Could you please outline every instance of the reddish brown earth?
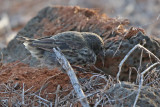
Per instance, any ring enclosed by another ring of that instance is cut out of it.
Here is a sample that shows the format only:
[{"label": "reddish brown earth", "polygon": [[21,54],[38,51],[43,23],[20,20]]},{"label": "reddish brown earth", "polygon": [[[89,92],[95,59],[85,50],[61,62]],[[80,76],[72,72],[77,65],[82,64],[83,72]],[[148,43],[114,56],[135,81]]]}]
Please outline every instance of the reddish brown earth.
[{"label": "reddish brown earth", "polygon": [[[55,91],[58,85],[60,85],[62,89],[68,88],[70,85],[70,89],[72,87],[70,83],[70,81],[67,75],[68,74],[63,73],[57,69],[50,70],[47,68],[36,68],[30,67],[26,64],[24,64],[18,61],[15,62],[1,65],[0,70],[0,84],[2,83],[6,83],[10,82],[17,83],[22,86],[23,82],[25,84],[26,88],[29,88],[33,86],[33,91],[36,91],[40,89],[45,83],[50,82],[49,84],[52,84],[47,86],[47,90],[49,90],[53,92]],[[80,78],[81,77],[87,77],[87,78],[91,76],[91,74],[85,74],[81,73],[80,75],[79,72],[77,76]]]},{"label": "reddish brown earth", "polygon": [[[104,66],[102,66],[102,62],[99,57],[96,63],[97,67],[104,71],[107,76],[110,75],[116,77],[118,70],[118,66],[120,62],[129,51],[131,49],[137,44],[143,44],[143,40],[146,40],[146,44],[143,45],[159,57],[160,48],[158,47],[160,42],[145,35],[145,31],[140,28],[133,28],[135,27],[126,28],[129,23],[128,19],[122,19],[120,20],[115,18],[111,18],[106,15],[101,13],[97,10],[77,7],[71,7],[57,6],[55,7],[48,7],[43,9],[39,12],[37,16],[30,20],[24,28],[19,31],[18,35],[31,37],[33,38],[37,38],[45,36],[52,35],[62,32],[67,31],[93,32],[96,33],[102,37],[105,43],[106,53]],[[54,93],[57,89],[57,87],[59,84],[62,90],[69,89],[63,93],[63,97],[68,94],[72,88],[68,76],[57,69],[50,70],[47,68],[38,68],[34,58],[27,59],[22,63],[23,58],[24,59],[31,54],[24,48],[23,44],[15,39],[13,39],[9,44],[7,48],[2,50],[3,55],[0,59],[6,63],[1,64],[0,69],[0,84],[5,84],[7,85],[11,83],[14,84],[18,84],[15,90],[22,89],[22,85],[24,82],[26,90],[27,89],[33,86],[34,87],[30,90],[34,92],[39,92],[41,87],[43,92],[42,96],[45,96],[45,92],[50,92]],[[129,70],[132,67],[139,68],[139,63],[140,57],[136,57],[141,55],[141,50],[136,50],[136,52],[131,55],[123,66],[122,71],[120,78],[122,80],[128,80]],[[145,69],[148,65],[152,63],[148,57],[148,54],[144,52],[143,60],[142,65],[142,69]],[[77,73],[77,78],[88,78],[93,75],[89,73]],[[136,72],[132,72],[133,74],[132,76],[134,81],[137,75]],[[56,95],[48,97],[53,101]],[[33,64],[35,67],[28,66]],[[96,69],[91,69],[94,71]],[[98,88],[96,86],[95,90]]]},{"label": "reddish brown earth", "polygon": [[[102,62],[98,56],[98,60],[96,66],[101,69],[107,74],[112,76],[116,76],[118,69],[119,64],[122,59],[133,46],[139,43],[144,39],[150,40],[146,46],[148,45],[152,48],[150,45],[153,42],[149,43],[152,40],[146,36],[145,37],[145,33],[144,29],[131,27],[129,30],[124,28],[128,25],[129,21],[126,19],[117,20],[119,19],[110,18],[105,14],[103,14],[96,10],[92,9],[83,8],[77,7],[68,7],[58,6],[54,7],[48,7],[41,10],[36,17],[29,21],[27,25],[23,29],[19,31],[18,35],[32,37],[37,38],[45,36],[52,35],[65,31],[73,30],[78,31],[84,31],[93,32],[99,34],[103,39],[105,43],[106,48],[106,52],[105,63],[102,67]],[[1,75],[3,75],[1,79],[1,83],[11,80],[15,82],[25,83],[29,87],[34,86],[36,90],[42,85],[45,80],[52,76],[56,75],[60,71],[56,70],[49,70],[46,68],[33,68],[21,63],[15,66],[12,66],[18,62],[16,62],[6,64],[1,67]],[[30,55],[28,51],[24,48],[22,43],[20,43],[14,38],[9,44],[6,50],[8,50],[3,52],[5,61],[10,62],[25,59],[29,55]],[[53,78],[54,90],[58,84],[64,86],[68,85],[65,83],[69,80],[66,74],[61,73],[61,74]],[[127,62],[124,68],[124,72],[121,77],[126,80],[128,77],[128,72],[129,66]],[[31,65],[37,65],[34,61],[36,59],[30,59],[25,62]],[[114,58],[113,55],[118,48],[121,41],[123,41],[117,54]],[[138,61],[135,63],[133,59],[129,61],[133,67],[134,64],[140,63]],[[143,32],[138,37],[132,40],[132,37],[138,34],[139,32]],[[137,41],[131,44],[130,41]],[[126,47],[126,43],[127,45],[129,47]],[[136,55],[135,53],[135,57],[137,57]],[[138,59],[140,58],[133,58]],[[5,71],[3,70],[8,69]],[[124,47],[123,45],[124,42]]]}]

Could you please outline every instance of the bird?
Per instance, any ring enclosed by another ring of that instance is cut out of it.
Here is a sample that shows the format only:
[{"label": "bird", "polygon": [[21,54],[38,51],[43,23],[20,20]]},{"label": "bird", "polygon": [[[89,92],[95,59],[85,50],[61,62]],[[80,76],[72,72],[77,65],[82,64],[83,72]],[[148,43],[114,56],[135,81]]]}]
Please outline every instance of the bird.
[{"label": "bird", "polygon": [[94,65],[97,59],[97,55],[104,55],[104,43],[101,37],[98,35],[94,33],[88,32],[68,31],[67,31],[65,32],[59,33],[55,35],[48,36],[36,39],[34,39],[22,36],[18,36],[17,39],[18,40],[22,42],[27,50],[31,53],[31,55],[41,62],[44,65],[50,68],[53,68],[59,65],[60,65],[56,58],[56,54],[53,52],[53,48],[54,48],[58,47],[64,55],[71,65],[78,65],[82,66],[89,65]]}]

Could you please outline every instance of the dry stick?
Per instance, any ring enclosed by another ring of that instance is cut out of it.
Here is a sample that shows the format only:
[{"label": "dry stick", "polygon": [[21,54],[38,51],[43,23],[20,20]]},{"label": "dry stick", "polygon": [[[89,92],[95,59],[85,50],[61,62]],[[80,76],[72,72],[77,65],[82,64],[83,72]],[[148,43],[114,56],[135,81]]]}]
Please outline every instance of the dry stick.
[{"label": "dry stick", "polygon": [[118,47],[112,57],[114,57],[120,48],[120,47],[122,44],[122,39],[121,41],[118,46]]},{"label": "dry stick", "polygon": [[132,68],[129,68],[129,82],[131,82],[131,80]]},{"label": "dry stick", "polygon": [[25,103],[24,98],[24,92],[25,94],[24,87],[24,83],[23,83],[22,96],[22,105],[24,106]]},{"label": "dry stick", "polygon": [[117,81],[121,82],[120,81],[119,78],[121,71],[122,66],[123,64],[134,50],[138,48],[140,48],[146,51],[155,58],[158,62],[152,65],[140,74],[140,78],[142,78],[140,80],[138,92],[134,103],[133,107],[135,107],[139,97],[142,85],[143,85],[143,78],[145,73],[147,72],[153,67],[159,64],[160,64],[160,59],[147,49],[141,45],[139,44],[136,45],[131,49],[120,63],[119,66],[119,71],[117,75]]},{"label": "dry stick", "polygon": [[143,83],[144,79],[143,81],[144,74],[150,70],[152,68],[159,64],[160,64],[160,62],[155,63],[153,64],[141,73],[139,86],[137,95],[134,103],[133,107],[136,107],[136,104],[138,100],[140,93]]},{"label": "dry stick", "polygon": [[59,107],[58,106],[59,99],[58,96],[60,89],[60,85],[58,85],[57,88],[56,93],[55,106],[55,107]]},{"label": "dry stick", "polygon": [[37,95],[33,94],[33,95],[39,99],[48,103],[49,103],[49,107],[52,107],[52,102],[49,101]]},{"label": "dry stick", "polygon": [[143,51],[142,49],[141,53],[139,65],[137,72],[137,77],[136,84],[139,79],[140,81],[140,71],[142,67],[142,59],[143,55]]},{"label": "dry stick", "polygon": [[123,64],[134,50],[138,48],[142,48],[143,49],[153,56],[158,62],[160,62],[159,58],[156,56],[151,52],[147,49],[139,44],[136,45],[131,49],[120,63],[119,66],[119,70],[117,76],[117,81],[119,81],[119,77],[121,72],[121,67],[122,69]]},{"label": "dry stick", "polygon": [[133,51],[138,47],[140,47],[138,45],[140,44],[137,45],[131,49],[120,63],[119,66],[119,70],[117,76],[117,81],[120,82],[119,78],[121,71],[122,66],[123,64],[128,58]]},{"label": "dry stick", "polygon": [[25,91],[23,92],[26,93],[32,89],[34,87],[32,86]]},{"label": "dry stick", "polygon": [[[80,101],[82,106],[85,107],[89,107],[89,104],[82,89],[80,85],[73,69],[70,64],[62,53],[61,53],[59,48],[55,49],[57,48],[53,48],[54,53],[55,52],[57,59],[62,66],[64,70],[65,69],[70,79],[72,85],[74,89],[78,96],[81,100]],[[82,99],[80,98],[84,98]]]}]

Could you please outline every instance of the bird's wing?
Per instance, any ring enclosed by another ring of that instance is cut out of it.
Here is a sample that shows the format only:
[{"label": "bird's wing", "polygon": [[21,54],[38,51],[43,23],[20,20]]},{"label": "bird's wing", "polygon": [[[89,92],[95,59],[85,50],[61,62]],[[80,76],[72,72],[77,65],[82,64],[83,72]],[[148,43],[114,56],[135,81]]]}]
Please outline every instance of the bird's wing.
[{"label": "bird's wing", "polygon": [[79,50],[69,51],[63,51],[63,53],[68,60],[69,60],[70,64],[75,65],[82,65],[91,64],[95,64],[96,60],[96,56],[94,52],[89,48],[87,47],[83,47],[83,48]]},{"label": "bird's wing", "polygon": [[53,48],[58,47],[63,51],[61,52],[65,51],[63,52],[72,52],[74,50],[78,50],[82,48],[83,48],[84,44],[81,40],[77,40],[76,38],[76,40],[72,40],[72,38],[68,39],[70,38],[64,39],[66,38],[60,39],[58,37],[58,39],[51,37],[53,38],[47,37],[46,38],[42,38],[34,41],[29,45],[33,45],[31,46],[42,49],[46,51],[53,51]]}]

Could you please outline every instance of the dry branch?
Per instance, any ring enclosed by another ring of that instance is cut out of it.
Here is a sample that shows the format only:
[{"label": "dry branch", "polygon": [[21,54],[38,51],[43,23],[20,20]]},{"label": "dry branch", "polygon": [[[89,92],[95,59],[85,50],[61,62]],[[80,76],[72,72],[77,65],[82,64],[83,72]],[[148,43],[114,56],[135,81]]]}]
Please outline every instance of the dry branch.
[{"label": "dry branch", "polygon": [[72,85],[74,89],[77,94],[77,95],[81,100],[80,101],[82,106],[85,107],[89,107],[89,104],[83,91],[80,85],[73,69],[70,64],[62,53],[61,53],[59,48],[53,48],[54,53],[55,52],[57,59],[62,66],[64,70],[65,69],[70,79]]},{"label": "dry branch", "polygon": [[57,86],[56,94],[55,103],[55,107],[58,107],[59,98],[57,97],[59,97],[58,94],[60,90],[60,85]]},{"label": "dry branch", "polygon": [[138,100],[140,93],[143,83],[144,79],[143,81],[144,75],[144,74],[150,70],[152,68],[158,65],[159,63],[160,65],[160,62],[158,62],[153,64],[145,70],[140,74],[140,79],[138,91],[135,101],[133,107],[136,107],[136,104]]},{"label": "dry branch", "polygon": [[139,97],[140,93],[143,83],[144,79],[143,81],[144,75],[144,74],[150,70],[151,68],[155,67],[155,66],[160,64],[160,59],[147,49],[141,45],[139,44],[136,45],[131,49],[120,63],[119,66],[119,72],[117,74],[117,81],[120,82],[119,78],[121,71],[121,69],[124,63],[131,54],[135,49],[140,48],[144,50],[152,56],[157,60],[157,62],[153,64],[141,73],[140,74],[140,78],[138,92],[136,98],[134,102],[133,107],[135,107]]},{"label": "dry branch", "polygon": [[119,70],[117,74],[117,81],[119,81],[119,77],[121,72],[121,69],[124,63],[128,58],[133,51],[138,48],[140,48],[144,50],[154,57],[159,63],[160,61],[160,59],[147,49],[141,45],[139,44],[136,45],[131,49],[120,63],[119,66]]},{"label": "dry branch", "polygon": [[24,87],[24,83],[23,83],[22,96],[22,103],[23,107],[25,103],[24,98],[25,100],[24,95],[25,94]]}]

